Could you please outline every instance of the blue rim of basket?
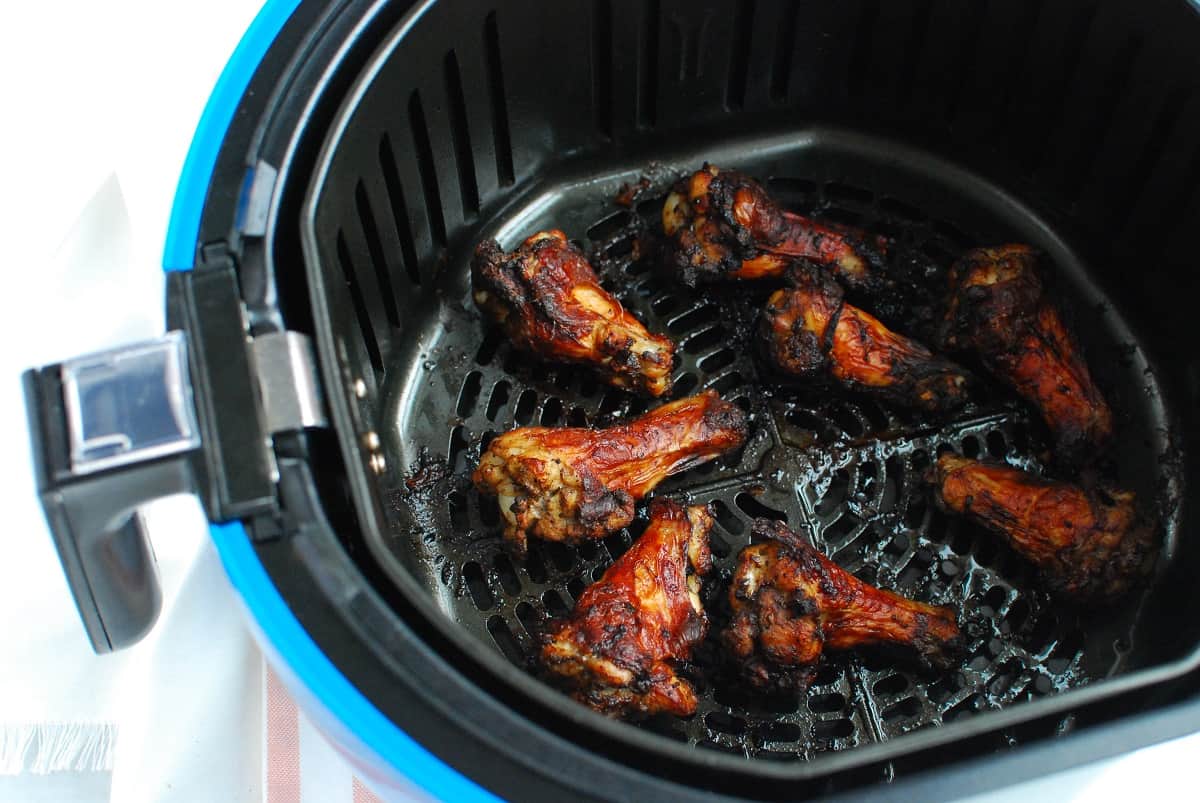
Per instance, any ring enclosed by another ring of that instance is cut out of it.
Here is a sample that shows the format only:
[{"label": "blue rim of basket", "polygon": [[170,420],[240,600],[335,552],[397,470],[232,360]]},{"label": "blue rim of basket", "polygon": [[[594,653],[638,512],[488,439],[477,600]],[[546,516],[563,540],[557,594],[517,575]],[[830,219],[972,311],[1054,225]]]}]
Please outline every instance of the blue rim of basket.
[{"label": "blue rim of basket", "polygon": [[[342,729],[403,777],[433,795],[449,800],[499,800],[445,763],[396,726],[344,676],[306,632],[276,588],[257,555],[241,522],[210,525],[211,536],[227,575],[271,648],[275,650],[289,673],[334,717]],[[241,99],[261,60],[301,0],[266,0],[225,66],[204,109],[181,171],[168,226],[163,261],[165,271],[192,270],[201,217],[217,156]]]}]

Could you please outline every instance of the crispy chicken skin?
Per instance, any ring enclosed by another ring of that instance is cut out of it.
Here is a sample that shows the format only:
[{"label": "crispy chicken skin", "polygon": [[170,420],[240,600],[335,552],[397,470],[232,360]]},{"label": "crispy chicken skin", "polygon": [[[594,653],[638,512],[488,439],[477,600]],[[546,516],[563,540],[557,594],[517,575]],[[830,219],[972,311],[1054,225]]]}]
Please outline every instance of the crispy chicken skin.
[{"label": "crispy chicken skin", "polygon": [[643,716],[664,712],[684,717],[695,712],[697,701],[693,686],[677,675],[673,662],[688,659],[693,647],[707,634],[708,620],[700,601],[700,578],[712,568],[708,535],[714,520],[706,506],[684,507],[666,498],[655,498],[650,505],[650,522],[645,532],[597,581],[582,593],[570,617],[552,622],[544,635],[540,658],[545,669],[571,689],[575,699],[605,714]]},{"label": "crispy chicken skin", "polygon": [[780,522],[758,518],[752,526],[754,542],[741,551],[728,597],[734,615],[721,640],[747,682],[764,691],[802,690],[810,682],[823,651],[885,644],[910,646],[925,663],[942,669],[952,665],[961,652],[962,640],[955,615],[949,608],[926,605],[866,584],[838,567]]},{"label": "crispy chicken skin", "polygon": [[1134,587],[1149,570],[1155,549],[1153,526],[1139,517],[1133,493],[1111,489],[1086,489],[1067,483],[1055,482],[1003,465],[984,463],[947,453],[939,457],[934,472],[935,500],[947,511],[963,515],[1000,535],[1019,553],[1036,565],[1047,588],[1064,599],[1095,603],[1114,600]]},{"label": "crispy chicken skin", "polygon": [[508,337],[520,348],[554,360],[586,364],[596,369],[610,384],[658,398],[671,390],[675,345],[668,337],[652,334],[610,294],[600,286],[598,276],[578,248],[569,242],[562,231],[552,230],[532,235],[516,251],[506,254],[494,240],[478,244],[472,262],[473,297],[477,305],[503,328]]},{"label": "crispy chicken skin", "polygon": [[969,251],[951,268],[948,310],[939,339],[947,349],[976,351],[988,369],[1037,407],[1056,440],[1056,454],[1068,464],[1075,464],[1104,445],[1113,433],[1112,411],[1093,381],[1078,344],[1065,325],[1058,310],[1046,298],[1036,268],[1038,253],[1027,245],[1015,244]]},{"label": "crispy chicken skin", "polygon": [[782,289],[770,296],[759,323],[758,337],[761,348],[771,363],[787,374],[802,377],[831,376],[845,386],[875,395],[891,402],[934,412],[946,412],[966,402],[971,382],[968,373],[953,362],[937,356],[920,343],[887,329],[878,319],[844,301],[842,288],[819,268],[807,263],[796,263],[788,272],[794,287]]},{"label": "crispy chicken skin", "polygon": [[630,422],[604,429],[524,427],[496,436],[482,456],[472,479],[482,493],[496,495],[504,522],[504,536],[518,556],[525,553],[528,535],[570,543],[599,538],[631,523],[635,503],[666,478],[742,446],[748,433],[746,416],[739,407],[721,400],[712,390],[662,406]]},{"label": "crispy chicken skin", "polygon": [[852,289],[877,290],[883,278],[882,241],[869,242],[866,236],[847,227],[824,224],[781,209],[758,183],[743,174],[707,165],[679,182],[665,200],[662,216],[663,229],[669,240],[670,259],[679,278],[687,285],[722,279],[753,279],[782,276],[793,258],[804,257],[827,266]]}]

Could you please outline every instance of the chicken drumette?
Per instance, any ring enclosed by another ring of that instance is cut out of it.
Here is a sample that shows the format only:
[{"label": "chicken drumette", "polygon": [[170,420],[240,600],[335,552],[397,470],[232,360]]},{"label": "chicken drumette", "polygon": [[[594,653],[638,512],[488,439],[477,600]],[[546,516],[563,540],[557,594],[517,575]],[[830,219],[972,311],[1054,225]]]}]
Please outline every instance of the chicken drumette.
[{"label": "chicken drumette", "polygon": [[970,251],[951,268],[949,304],[940,339],[947,349],[975,351],[989,370],[1013,387],[1019,394],[1037,407],[1055,439],[1058,457],[1072,465],[1104,445],[1113,434],[1112,412],[1092,379],[1080,349],[1055,306],[1046,298],[1036,269],[1037,251],[1026,245],[1016,244]]},{"label": "chicken drumette", "polygon": [[708,534],[714,519],[705,506],[684,507],[665,498],[655,498],[650,505],[650,523],[641,537],[591,586],[584,591],[568,619],[552,622],[545,633],[540,655],[543,666],[567,686],[577,700],[609,715],[648,715],[663,712],[684,716],[694,713],[697,703],[694,688],[676,674],[675,662],[689,659],[693,646],[704,638],[709,624],[699,596],[700,578],[712,568]]},{"label": "chicken drumette", "polygon": [[830,375],[848,388],[864,391],[898,404],[941,413],[955,408],[966,402],[970,383],[969,374],[957,364],[933,354],[924,345],[890,330],[871,315],[843,301],[843,289],[820,269],[808,263],[795,263],[788,274],[794,286],[776,291],[769,299],[759,324],[759,342],[769,360],[783,372],[800,377],[819,377]]},{"label": "chicken drumette", "polygon": [[585,364],[597,370],[612,385],[659,397],[670,391],[675,344],[667,337],[652,334],[600,285],[597,275],[580,250],[570,243],[563,232],[554,230],[531,235],[518,249],[506,255],[495,241],[483,241],[476,249],[472,264],[473,293],[476,304],[497,322],[518,347],[554,360]]},{"label": "chicken drumette", "polygon": [[733,616],[721,639],[747,681],[758,689],[783,691],[803,688],[810,682],[823,650],[842,650],[871,645],[902,645],[912,648],[926,664],[945,669],[957,659],[963,643],[954,613],[948,608],[919,603],[862,582],[833,563],[780,522],[758,519],[753,526],[754,543],[741,551],[729,595]]},{"label": "chicken drumette", "polygon": [[604,429],[524,427],[500,435],[490,443],[472,477],[479,491],[497,496],[505,524],[504,536],[518,555],[525,553],[527,535],[571,543],[603,537],[631,522],[635,503],[668,476],[700,464],[741,446],[747,437],[747,419],[741,408],[721,400],[713,390],[664,405],[630,422]]},{"label": "chicken drumette", "polygon": [[944,509],[975,521],[1003,537],[1018,552],[1036,565],[1047,588],[1064,598],[1080,602],[1102,602],[1115,599],[1135,586],[1150,568],[1155,548],[1154,527],[1138,515],[1134,493],[1112,489],[1087,489],[1061,482],[1054,482],[1005,465],[987,464],[948,453],[939,456],[934,473],[935,498]]},{"label": "chicken drumette", "polygon": [[719,279],[751,279],[782,276],[794,258],[807,258],[829,267],[835,275],[853,289],[878,290],[883,284],[882,240],[869,241],[864,234],[842,226],[821,223],[780,208],[757,182],[740,173],[708,165],[678,183],[666,199],[662,215],[663,229],[669,240],[670,258],[679,278],[688,285]]}]

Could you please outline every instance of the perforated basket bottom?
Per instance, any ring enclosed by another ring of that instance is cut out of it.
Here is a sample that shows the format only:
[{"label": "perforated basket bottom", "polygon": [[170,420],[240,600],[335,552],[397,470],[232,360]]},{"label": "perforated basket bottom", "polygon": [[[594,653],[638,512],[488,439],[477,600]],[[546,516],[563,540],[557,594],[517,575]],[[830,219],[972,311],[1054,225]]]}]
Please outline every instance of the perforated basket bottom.
[{"label": "perforated basket bottom", "polygon": [[[787,760],[882,740],[1064,690],[1119,670],[1133,631],[1135,604],[1087,624],[1039,591],[1028,566],[993,536],[944,516],[931,504],[922,474],[943,448],[1036,468],[1044,451],[1040,424],[1000,393],[949,421],[928,420],[844,393],[781,386],[763,377],[747,333],[766,295],[765,287],[729,286],[687,290],[631,254],[642,216],[653,224],[665,177],[636,210],[620,211],[610,203],[612,185],[574,184],[549,191],[499,231],[506,247],[540,227],[559,226],[593,253],[608,286],[652,331],[669,332],[679,344],[675,397],[712,387],[751,413],[753,435],[744,451],[670,479],[657,492],[714,506],[718,522],[711,536],[716,568],[705,585],[713,634],[695,658],[700,710],[689,719],[660,718],[641,724],[672,739],[752,757]],[[629,546],[646,522],[580,548],[534,542],[526,561],[515,564],[502,547],[497,507],[470,487],[469,475],[481,449],[495,434],[520,425],[602,425],[646,411],[648,402],[599,384],[585,372],[544,364],[514,351],[481,321],[458,279],[460,298],[440,306],[422,369],[391,381],[396,429],[387,434],[404,467],[445,459],[452,469],[434,488],[415,495],[402,487],[391,494],[396,550],[417,550],[446,614],[517,665],[527,666],[545,618],[566,614],[581,591]],[[830,656],[809,690],[798,696],[755,696],[719,670],[719,655],[711,639],[722,628],[724,588],[755,517],[784,519],[842,566],[867,581],[923,601],[954,606],[970,637],[969,652],[959,669],[931,676],[877,654]],[[900,329],[919,334],[929,330],[928,306],[954,256],[972,245],[1009,240],[1031,241],[1059,254],[1032,216],[990,213],[998,197],[954,174],[942,184],[913,169],[800,144],[759,155],[726,155],[721,162],[767,178],[770,191],[793,209],[888,235],[898,244],[889,257],[894,274],[911,280],[882,315]],[[1149,381],[1128,360],[1106,359],[1131,339],[1116,316],[1098,310],[1080,326],[1102,382]],[[1156,466],[1133,455],[1123,478],[1148,498],[1153,494]],[[1150,429],[1157,423],[1140,411],[1122,426]],[[679,161],[679,171],[699,164],[703,155]],[[465,270],[465,256],[445,269]],[[1078,274],[1061,281],[1069,294]],[[1049,727],[1069,729],[1069,716]],[[657,177],[673,171],[656,165]]]}]

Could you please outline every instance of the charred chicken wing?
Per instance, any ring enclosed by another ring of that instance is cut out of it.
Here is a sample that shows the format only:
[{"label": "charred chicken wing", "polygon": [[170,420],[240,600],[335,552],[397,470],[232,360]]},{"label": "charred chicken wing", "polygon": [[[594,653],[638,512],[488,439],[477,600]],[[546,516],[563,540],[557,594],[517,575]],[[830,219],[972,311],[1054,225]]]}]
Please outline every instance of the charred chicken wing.
[{"label": "charred chicken wing", "polygon": [[831,376],[845,386],[870,393],[895,403],[937,413],[954,409],[966,401],[970,383],[968,372],[952,362],[937,356],[921,344],[886,328],[878,319],[844,301],[842,288],[822,271],[807,263],[796,263],[788,273],[795,286],[779,290],[770,297],[759,324],[759,341],[769,360],[785,373],[801,377]]},{"label": "charred chicken wing", "polygon": [[518,249],[506,255],[495,241],[484,241],[476,249],[472,264],[473,293],[476,304],[500,325],[518,347],[554,360],[586,364],[598,370],[611,385],[659,397],[670,391],[675,344],[668,338],[652,334],[600,285],[596,273],[577,247],[570,243],[563,232],[554,230],[531,235]]},{"label": "charred chicken wing", "polygon": [[970,251],[951,268],[949,304],[941,339],[946,348],[976,351],[990,371],[1011,385],[1023,397],[1037,407],[1056,440],[1058,456],[1068,463],[1078,463],[1087,453],[1101,447],[1111,436],[1113,427],[1112,412],[1093,381],[1078,344],[1067,329],[1058,310],[1046,299],[1036,268],[1037,252],[1029,246],[1016,244]]},{"label": "charred chicken wing", "polygon": [[829,267],[838,278],[854,289],[876,290],[882,284],[882,241],[868,242],[866,236],[847,227],[824,224],[781,209],[757,182],[740,173],[707,165],[678,183],[665,201],[662,218],[674,268],[683,282],[694,287],[697,282],[724,279],[751,279],[782,276],[793,258],[807,258]]},{"label": "charred chicken wing", "polygon": [[1087,490],[1071,484],[1050,481],[1005,465],[987,464],[948,453],[938,459],[935,470],[935,496],[941,507],[977,522],[1003,537],[1014,549],[1038,567],[1046,587],[1062,597],[1079,602],[1101,602],[1114,599],[1130,590],[1148,572],[1154,550],[1154,528],[1138,516],[1133,493],[1110,489]]},{"label": "charred chicken wing", "polygon": [[661,712],[684,716],[694,713],[697,703],[694,688],[676,673],[674,662],[689,659],[692,647],[704,638],[709,624],[699,596],[700,578],[712,568],[708,534],[714,519],[705,506],[686,507],[658,497],[651,502],[649,527],[630,549],[606,570],[602,578],[583,592],[569,618],[551,623],[545,635],[540,656],[544,667],[568,686],[577,700],[608,715],[649,715]]},{"label": "charred chicken wing", "polygon": [[497,495],[505,526],[504,535],[518,556],[525,553],[527,535],[570,543],[599,538],[627,525],[633,518],[634,504],[668,476],[700,464],[741,446],[747,437],[747,419],[739,407],[721,400],[714,391],[706,392],[664,405],[630,422],[604,429],[524,427],[496,436],[482,456],[472,479],[480,492]]},{"label": "charred chicken wing", "polygon": [[729,594],[733,617],[721,639],[747,681],[759,689],[781,691],[806,687],[824,650],[844,650],[862,646],[887,644],[911,647],[924,662],[942,669],[951,665],[961,651],[962,641],[954,613],[948,608],[926,605],[866,584],[838,567],[780,522],[758,518],[752,528],[756,542],[741,551]]}]

